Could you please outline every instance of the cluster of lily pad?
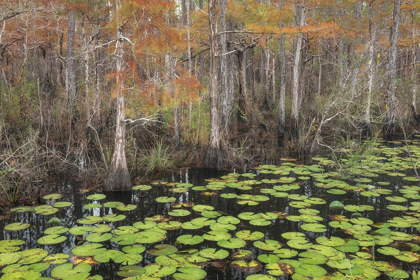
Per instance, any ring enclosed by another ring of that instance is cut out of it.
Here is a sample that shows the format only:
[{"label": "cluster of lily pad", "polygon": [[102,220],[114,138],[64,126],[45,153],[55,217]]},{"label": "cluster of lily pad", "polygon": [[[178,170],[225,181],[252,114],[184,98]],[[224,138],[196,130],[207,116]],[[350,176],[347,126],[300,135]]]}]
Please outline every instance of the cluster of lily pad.
[{"label": "cluster of lily pad", "polygon": [[[247,280],[270,279],[291,275],[291,279],[375,279],[381,276],[404,279],[411,277],[401,264],[415,264],[420,262],[420,237],[417,233],[420,226],[420,189],[417,178],[410,173],[414,161],[420,160],[420,146],[410,145],[412,159],[408,160],[403,157],[405,150],[404,146],[397,148],[377,147],[381,154],[370,156],[360,165],[344,175],[337,170],[330,171],[331,159],[317,157],[314,165],[300,165],[285,159],[280,166],[268,165],[259,166],[254,172],[228,174],[217,179],[208,179],[205,186],[195,186],[189,183],[154,182],[149,185],[139,185],[132,188],[142,197],[153,194],[153,188],[163,189],[164,196],[155,197],[155,202],[166,206],[167,211],[130,224],[124,223],[127,212],[136,211],[137,205],[106,200],[105,194],[93,194],[86,197],[90,202],[82,207],[87,210],[98,209],[112,209],[112,214],[100,216],[87,215],[77,220],[77,225],[70,227],[61,226],[59,218],[51,217],[48,227],[38,239],[39,247],[21,251],[24,241],[15,239],[0,241],[0,266],[3,275],[0,279],[37,279],[44,275],[57,279],[102,279],[100,275],[90,276],[91,266],[112,262],[120,266],[118,275],[130,279],[157,279],[167,277],[178,279],[205,279],[209,269],[236,270],[243,273]],[[11,210],[18,213],[31,212],[37,215],[53,215],[63,208],[70,206],[72,202],[60,201],[61,194],[51,194],[44,197],[48,204],[32,207],[18,207]],[[215,197],[230,204],[234,203],[242,211],[226,213],[212,205],[203,204],[199,199],[184,201],[186,193]],[[71,235],[79,239],[78,245],[71,248],[71,255],[62,253],[50,254],[43,246],[58,244],[67,240]],[[3,229],[8,232],[29,230],[30,223],[11,222]],[[374,220],[375,211],[387,209],[381,220]],[[282,228],[279,224],[297,231],[282,230],[273,234],[270,230],[275,227]],[[177,241],[167,245],[169,232]],[[74,262],[75,258],[82,259],[81,263]],[[401,178],[394,181],[388,178]]]}]

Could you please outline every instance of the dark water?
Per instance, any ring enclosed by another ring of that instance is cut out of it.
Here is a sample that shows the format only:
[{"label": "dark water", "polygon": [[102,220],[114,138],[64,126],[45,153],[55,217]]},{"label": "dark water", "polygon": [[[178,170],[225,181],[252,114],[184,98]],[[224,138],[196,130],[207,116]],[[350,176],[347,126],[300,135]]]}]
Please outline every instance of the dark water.
[{"label": "dark water", "polygon": [[[284,212],[290,215],[300,215],[297,208],[290,207],[288,198],[279,198],[271,197],[269,201],[265,201],[256,206],[238,205],[234,200],[221,198],[220,194],[229,192],[239,195],[244,193],[256,195],[260,194],[260,189],[270,188],[274,185],[263,183],[247,191],[229,188],[218,191],[216,196],[205,196],[199,191],[190,190],[181,194],[169,192],[170,187],[160,186],[155,186],[149,191],[111,192],[105,193],[107,198],[99,202],[115,201],[138,205],[136,210],[125,212],[103,207],[98,209],[86,210],[82,206],[92,202],[85,198],[92,193],[82,194],[77,184],[63,180],[59,185],[51,189],[50,193],[61,193],[64,197],[59,201],[71,201],[73,205],[66,208],[60,208],[57,214],[44,216],[31,213],[13,213],[12,220],[0,222],[0,240],[11,239],[19,239],[27,241],[22,249],[39,248],[45,248],[50,254],[57,253],[67,253],[72,256],[71,250],[78,244],[80,238],[68,233],[64,234],[69,238],[65,242],[55,245],[43,246],[38,244],[37,240],[44,235],[43,231],[48,227],[47,222],[51,217],[57,217],[61,219],[61,225],[70,228],[78,225],[77,220],[89,215],[96,216],[102,216],[115,213],[127,215],[126,219],[122,221],[111,223],[112,228],[133,224],[155,215],[166,215],[173,209],[170,203],[157,203],[154,198],[162,196],[172,196],[177,198],[177,202],[211,205],[226,215],[237,217],[240,212]],[[405,212],[399,212],[387,210],[386,206],[391,204],[382,197],[366,197],[357,192],[348,192],[344,195],[336,196],[327,193],[326,189],[317,187],[315,179],[306,180],[298,180],[300,186],[299,190],[290,190],[289,194],[302,194],[307,196],[325,199],[328,204],[320,205],[312,205],[310,208],[320,210],[318,216],[322,217],[327,228],[326,232],[319,233],[305,232],[307,240],[314,242],[316,238],[320,236],[349,238],[348,234],[341,230],[328,226],[329,215],[340,214],[349,215],[345,210],[333,211],[328,208],[329,202],[338,199],[346,205],[373,205],[375,210],[362,213],[364,217],[371,219],[376,223],[385,222],[395,216],[403,216]],[[302,232],[300,227],[304,222],[293,222],[286,219],[277,219],[272,221],[271,225],[263,227],[250,225],[248,221],[243,221],[237,225],[237,231],[248,228],[252,231],[262,231],[265,239],[279,240],[286,247],[286,241],[280,235],[285,232],[296,231]],[[162,177],[162,181],[173,182],[190,183],[196,186],[205,186],[208,178],[218,178],[230,172],[206,169],[183,169],[178,172]],[[204,265],[207,275],[206,279],[244,279],[249,275],[229,266],[232,260],[228,258],[213,265]],[[90,275],[101,275],[105,279],[122,279],[116,274],[121,265],[111,262],[104,264],[94,265]],[[177,237],[184,234],[201,235],[209,231],[208,226],[198,230],[168,230],[166,239],[159,243],[170,244],[175,244]],[[395,195],[398,191],[405,183],[401,178],[383,173],[374,178],[374,182],[390,182],[390,185],[381,187],[391,189]],[[392,257],[388,257],[377,254],[376,259],[387,261],[408,272],[418,269],[417,265],[399,261]],[[12,232],[3,230],[4,225],[17,221],[31,224],[30,228],[22,231]],[[193,247],[176,243],[179,250],[190,248],[199,249],[217,247],[213,241],[206,241]],[[144,259],[139,265],[145,266],[153,263],[156,257],[148,254],[147,249],[153,248],[155,244],[145,244],[146,250],[143,254]],[[259,174],[258,170],[236,170],[236,172],[252,172],[258,174],[257,180],[268,179],[277,179],[282,176],[270,174]],[[243,249],[250,250],[257,256],[268,253],[255,247],[252,242],[248,242]],[[197,212],[191,211],[193,215],[186,217],[172,217],[173,220],[184,222],[200,216]],[[108,241],[103,243],[107,249],[120,249],[124,247]],[[416,235],[418,231],[413,227],[395,230]],[[42,274],[48,276],[53,266]],[[324,265],[328,272],[337,271]],[[383,273],[379,278],[388,279]],[[225,249],[232,253],[237,250]],[[266,272],[263,267],[260,273]],[[288,277],[278,278],[276,279],[288,279]],[[173,279],[169,276],[164,279]]]}]

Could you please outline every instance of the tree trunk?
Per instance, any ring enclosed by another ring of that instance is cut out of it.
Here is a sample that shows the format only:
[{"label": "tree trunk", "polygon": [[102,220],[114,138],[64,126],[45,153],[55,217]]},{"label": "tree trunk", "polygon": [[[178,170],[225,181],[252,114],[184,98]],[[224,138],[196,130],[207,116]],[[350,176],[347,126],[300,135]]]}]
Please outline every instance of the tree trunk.
[{"label": "tree trunk", "polygon": [[[122,77],[123,57],[124,54],[123,49],[124,40],[123,31],[123,27],[119,26],[117,31],[116,52],[116,78],[117,94],[116,98],[117,108],[116,124],[115,145],[111,163],[105,182],[105,191],[125,191],[130,190],[132,185],[126,161],[125,148],[126,127],[125,120],[125,102],[123,92],[123,88],[124,82]],[[117,14],[120,5],[118,0],[116,6]]]},{"label": "tree trunk", "polygon": [[416,27],[415,27],[417,12],[415,11],[411,11],[412,21],[412,51],[411,49],[412,55],[412,70],[411,74],[412,86],[412,103],[413,115],[414,119],[418,122],[420,122],[420,116],[417,109],[417,86],[418,88],[417,81],[418,77],[416,61],[417,57],[416,52],[417,43],[416,45]]},{"label": "tree trunk", "polygon": [[[285,40],[284,35],[280,35],[279,40],[279,55],[280,71],[279,69],[280,77],[280,83],[279,106],[279,136],[284,137],[285,127],[285,104],[286,82],[286,61],[285,44]],[[279,0],[279,9],[282,10],[284,6],[284,0]],[[282,20],[280,25],[281,29],[284,25]]]},{"label": "tree trunk", "polygon": [[386,113],[386,118],[385,122],[384,133],[386,137],[390,136],[392,138],[396,131],[396,98],[395,94],[397,85],[396,83],[397,77],[397,72],[396,68],[397,56],[398,47],[397,46],[399,31],[399,25],[401,21],[401,0],[394,0],[393,15],[393,24],[391,30],[391,38],[389,54],[389,77],[388,96],[387,100],[388,104],[388,109]]},{"label": "tree trunk", "polygon": [[85,77],[85,99],[86,121],[86,127],[89,127],[91,124],[90,105],[90,101],[89,80],[89,74],[90,76],[89,69],[89,48],[86,36],[85,22],[85,18],[83,18],[82,23],[82,31],[83,53],[83,57]]},{"label": "tree trunk", "polygon": [[248,118],[247,113],[248,109],[247,108],[247,99],[248,101],[247,93],[247,89],[246,68],[246,63],[245,52],[237,50],[236,54],[238,59],[239,69],[239,88],[238,109],[239,107],[238,114],[238,121],[242,122],[246,119]]},{"label": "tree trunk", "polygon": [[220,32],[223,34],[220,34],[220,46],[221,50],[220,61],[220,77],[221,107],[221,126],[224,130],[224,134],[227,136],[229,131],[228,127],[229,123],[229,119],[233,108],[233,98],[234,92],[232,70],[232,63],[231,63],[233,54],[227,54],[228,52],[227,33],[222,33],[227,31],[226,11],[227,5],[227,0],[220,0]]},{"label": "tree trunk", "polygon": [[179,118],[178,97],[175,90],[174,91],[171,85],[171,83],[175,75],[174,71],[175,67],[174,59],[171,54],[167,54],[166,53],[165,58],[166,77],[165,84],[166,90],[171,93],[175,101],[174,116],[174,138],[175,148],[179,148],[180,142],[180,125]]},{"label": "tree trunk", "polygon": [[[290,135],[292,139],[298,139],[299,137],[298,127],[299,115],[299,95],[300,75],[301,51],[303,38],[303,34],[299,33],[294,47],[294,56],[293,69],[292,86],[291,90],[292,98],[291,121]],[[296,26],[303,26],[305,21],[305,8],[304,4],[301,0],[297,0],[296,7],[296,13],[295,22]]]},{"label": "tree trunk", "polygon": [[73,10],[70,10],[68,16],[68,34],[67,51],[66,70],[68,87],[67,85],[68,93],[68,106],[72,115],[74,113],[76,97],[76,88],[75,63],[75,55],[74,51],[75,37],[75,14]]},{"label": "tree trunk", "polygon": [[223,132],[220,126],[220,108],[219,99],[220,99],[218,75],[218,42],[217,37],[218,33],[217,28],[217,15],[216,0],[209,0],[208,5],[209,24],[210,30],[209,38],[210,44],[210,83],[209,87],[210,103],[210,132],[209,143],[203,163],[205,167],[218,168],[223,167],[223,159],[225,152],[222,141],[223,137]]},{"label": "tree trunk", "polygon": [[377,25],[373,23],[372,16],[373,18],[373,12],[372,7],[373,3],[371,2],[369,6],[369,34],[370,38],[369,45],[369,56],[368,58],[370,62],[368,70],[368,78],[369,76],[368,85],[368,90],[366,98],[366,104],[364,118],[362,125],[362,135],[369,137],[372,133],[372,130],[370,117],[371,99],[375,74],[376,64],[375,49],[377,33]]}]

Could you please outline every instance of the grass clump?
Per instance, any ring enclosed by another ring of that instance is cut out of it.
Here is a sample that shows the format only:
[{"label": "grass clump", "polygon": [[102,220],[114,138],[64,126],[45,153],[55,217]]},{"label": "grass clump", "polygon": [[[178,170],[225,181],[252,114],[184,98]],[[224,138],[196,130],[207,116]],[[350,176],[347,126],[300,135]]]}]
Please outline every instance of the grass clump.
[{"label": "grass clump", "polygon": [[171,159],[171,153],[168,147],[164,144],[162,140],[158,140],[155,146],[149,149],[145,150],[143,154],[140,157],[140,164],[142,169],[148,174],[155,172],[165,171],[171,169],[175,166],[175,161]]}]

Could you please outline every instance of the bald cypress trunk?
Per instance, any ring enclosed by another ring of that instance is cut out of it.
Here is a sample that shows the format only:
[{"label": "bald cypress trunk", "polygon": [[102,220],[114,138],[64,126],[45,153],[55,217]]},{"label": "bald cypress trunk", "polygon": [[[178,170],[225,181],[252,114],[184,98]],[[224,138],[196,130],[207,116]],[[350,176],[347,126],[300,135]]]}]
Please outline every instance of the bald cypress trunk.
[{"label": "bald cypress trunk", "polygon": [[76,97],[76,88],[75,63],[74,45],[75,43],[75,15],[74,11],[70,10],[68,16],[68,32],[67,53],[66,66],[67,79],[68,101],[68,106],[73,115],[74,112]]},{"label": "bald cypress trunk", "polygon": [[[299,90],[301,81],[300,76],[301,52],[303,40],[303,35],[298,33],[294,48],[293,72],[292,81],[292,87],[291,89],[292,99],[291,120],[290,135],[292,139],[298,139],[299,137],[298,125],[299,117]],[[305,6],[303,1],[298,0],[296,4],[296,10],[295,25],[300,27],[304,25],[305,19]]]},{"label": "bald cypress trunk", "polygon": [[[285,40],[284,35],[280,35],[279,40],[279,55],[280,71],[279,69],[280,77],[280,82],[279,105],[279,136],[283,137],[284,136],[285,128],[285,104],[286,82],[286,61],[285,44]],[[284,0],[280,0],[279,3],[279,9],[281,10],[284,6]],[[282,28],[284,24],[283,25],[283,21],[281,21],[280,27]]]},{"label": "bald cypress trunk", "polygon": [[[124,52],[123,49],[124,40],[123,31],[123,27],[119,26],[117,31],[116,52],[116,84],[117,90],[116,103],[117,107],[115,141],[114,150],[111,163],[105,182],[105,191],[113,191],[117,190],[121,191],[126,190],[130,190],[132,186],[126,160],[125,148],[126,136],[125,111],[125,101],[123,93],[123,86],[124,82],[122,77],[123,59]],[[117,1],[117,12],[119,8],[119,1]]]},{"label": "bald cypress trunk", "polygon": [[209,0],[208,5],[208,9],[210,32],[209,36],[210,46],[210,81],[209,85],[210,105],[210,134],[208,147],[203,163],[205,167],[218,168],[223,167],[223,158],[225,154],[224,143],[222,142],[223,136],[223,132],[221,128],[220,115],[220,98],[218,74],[219,70],[218,61],[219,47],[217,35],[218,33],[216,0]]},{"label": "bald cypress trunk", "polygon": [[370,39],[369,44],[369,57],[370,63],[368,69],[368,91],[366,97],[366,104],[364,118],[362,126],[362,134],[365,136],[370,136],[372,133],[371,121],[370,116],[370,112],[372,95],[376,66],[375,50],[377,31],[377,26],[373,22],[372,18],[373,16],[373,12],[372,7],[373,3],[370,3],[369,8],[369,35]]},{"label": "bald cypress trunk", "polygon": [[387,104],[388,109],[386,113],[386,118],[385,122],[384,131],[386,137],[392,137],[396,132],[396,94],[395,96],[397,86],[396,82],[397,78],[397,53],[398,49],[397,45],[399,32],[399,25],[401,21],[401,0],[394,0],[393,15],[393,24],[391,30],[390,42],[389,59],[389,82],[387,94]]}]

